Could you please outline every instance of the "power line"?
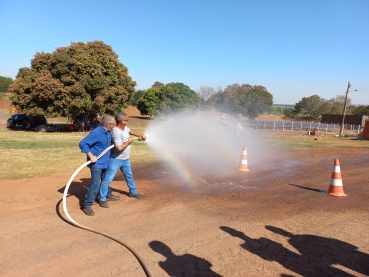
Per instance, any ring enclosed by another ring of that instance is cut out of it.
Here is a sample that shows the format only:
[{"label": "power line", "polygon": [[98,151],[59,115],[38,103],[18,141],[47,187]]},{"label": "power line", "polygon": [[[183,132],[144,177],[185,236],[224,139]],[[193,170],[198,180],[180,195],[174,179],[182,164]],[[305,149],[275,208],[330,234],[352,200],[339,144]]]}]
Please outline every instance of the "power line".
[{"label": "power line", "polygon": [[[161,58],[153,57],[148,55],[140,54],[123,50],[118,48],[114,48],[115,53],[116,52],[118,51],[122,52],[135,55],[136,56],[129,56],[128,57],[141,59],[139,58],[146,58],[155,59],[160,61],[164,60]],[[75,41],[72,39],[63,37],[55,35],[48,33],[42,32],[35,30],[30,29],[2,22],[0,22],[0,24],[2,24],[6,25],[25,30],[42,34],[55,37],[66,39],[70,41]],[[0,26],[0,28],[6,29],[14,32],[18,32],[25,33],[28,35],[36,36],[41,37],[44,39],[49,40],[65,43],[67,41],[56,40],[52,38],[46,38],[48,37],[32,34],[28,32],[21,31],[13,28],[9,28],[2,26]],[[16,33],[4,32],[5,33],[11,34],[19,36],[23,36],[21,35]],[[24,38],[28,38],[32,39],[34,38],[26,37]],[[120,56],[128,56],[126,55],[124,54]],[[46,41],[41,41],[44,42]],[[171,60],[166,60],[169,61]]]},{"label": "power line", "polygon": [[21,29],[28,30],[30,31],[39,33],[44,34],[51,36],[53,36],[65,39],[71,40],[71,39],[55,35],[51,34],[38,31],[30,29],[29,29],[22,27],[6,23],[2,22],[0,22],[0,24],[2,24],[14,27]]},{"label": "power line", "polygon": [[359,92],[366,92],[364,93],[369,92],[369,89],[367,88],[357,86],[353,85],[352,84],[352,88],[357,89],[356,91]]},{"label": "power line", "polygon": [[[0,32],[12,35],[45,43],[53,45],[56,47],[58,47],[56,42],[63,43],[67,43],[67,41],[55,39],[47,36],[71,40],[69,42],[74,40],[67,38],[48,33],[38,31],[2,22],[0,22],[0,28]],[[171,64],[162,63],[163,59],[146,55],[131,52],[127,51],[117,48],[113,48],[114,53],[120,51],[120,58],[124,57],[128,58],[128,62],[142,65],[147,66],[152,66],[156,68],[160,68],[164,69],[173,68]],[[176,71],[185,72],[185,68],[182,67],[182,69],[176,69]],[[11,28],[3,26],[1,24],[11,26],[16,28]],[[123,63],[127,63],[126,59]],[[38,35],[42,33],[44,35]],[[128,55],[132,53],[134,55]],[[152,61],[148,61],[149,58]],[[21,29],[20,31],[16,29]],[[188,70],[191,68],[187,68]]]},{"label": "power line", "polygon": [[31,37],[29,37],[22,35],[17,34],[8,32],[1,30],[0,31],[0,32],[10,34],[12,35],[21,37],[29,39],[34,40],[41,42],[50,44],[55,46],[55,43],[53,43],[43,40],[36,39]]}]

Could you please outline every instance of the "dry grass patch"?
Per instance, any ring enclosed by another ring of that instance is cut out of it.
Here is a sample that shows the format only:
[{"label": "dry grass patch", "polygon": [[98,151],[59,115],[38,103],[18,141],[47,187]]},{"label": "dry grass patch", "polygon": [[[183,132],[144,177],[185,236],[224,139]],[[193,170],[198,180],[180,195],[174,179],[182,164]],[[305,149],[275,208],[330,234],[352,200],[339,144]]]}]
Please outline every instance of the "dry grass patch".
[{"label": "dry grass patch", "polygon": [[78,145],[83,136],[77,133],[43,133],[21,132],[6,130],[0,133],[0,165],[3,173],[0,178],[0,180],[9,179],[17,179],[41,176],[58,172],[71,170],[75,168],[85,161],[85,155],[80,152]]},{"label": "dry grass patch", "polygon": [[309,149],[313,148],[318,149],[330,147],[369,147],[369,141],[359,139],[358,137],[349,137],[339,138],[334,135],[330,134],[324,134],[316,136],[309,136],[304,134],[300,132],[291,132],[288,131],[284,132],[269,132],[264,134],[260,133],[268,141],[273,145],[279,148],[286,149]]}]

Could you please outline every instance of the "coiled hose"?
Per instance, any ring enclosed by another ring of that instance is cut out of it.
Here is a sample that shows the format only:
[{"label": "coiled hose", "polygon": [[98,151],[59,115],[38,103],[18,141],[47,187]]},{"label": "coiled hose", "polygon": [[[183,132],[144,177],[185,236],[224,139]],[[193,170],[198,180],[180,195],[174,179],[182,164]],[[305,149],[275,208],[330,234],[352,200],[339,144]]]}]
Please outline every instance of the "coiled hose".
[{"label": "coiled hose", "polygon": [[[102,235],[115,241],[127,248],[137,259],[141,265],[147,277],[152,277],[152,276],[149,270],[139,253],[132,247],[127,244],[127,243],[117,239],[110,235],[106,233],[98,231],[83,225],[75,221],[69,214],[67,208],[66,200],[68,192],[69,186],[70,188],[71,183],[77,174],[86,166],[92,162],[90,160],[79,167],[70,178],[65,188],[63,196],[63,207],[64,213],[70,222],[76,226],[82,229],[83,229]],[[113,145],[112,145],[107,148],[98,156],[97,155],[97,159],[100,159],[107,152],[112,148],[115,146]]]}]

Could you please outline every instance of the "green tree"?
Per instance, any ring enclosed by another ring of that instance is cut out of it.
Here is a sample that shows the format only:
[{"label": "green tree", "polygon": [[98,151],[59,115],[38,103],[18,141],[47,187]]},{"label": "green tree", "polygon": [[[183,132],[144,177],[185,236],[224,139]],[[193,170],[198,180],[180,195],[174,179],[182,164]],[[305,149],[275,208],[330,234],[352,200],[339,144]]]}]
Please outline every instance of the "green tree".
[{"label": "green tree", "polygon": [[227,86],[222,92],[218,92],[211,97],[215,99],[215,108],[219,111],[238,114],[252,118],[256,117],[260,114],[271,111],[273,103],[273,96],[269,93],[265,87],[256,85],[252,86],[248,84],[235,84]]},{"label": "green tree", "polygon": [[200,86],[199,91],[198,89],[197,93],[199,96],[200,100],[200,104],[201,108],[206,109],[213,109],[216,102],[216,97],[212,97],[218,92],[220,92],[222,91],[221,87],[217,87],[216,89],[212,87],[206,86]]},{"label": "green tree", "polygon": [[6,77],[0,76],[0,92],[8,92],[8,89],[9,85],[13,83],[13,79],[9,77]]},{"label": "green tree", "polygon": [[[331,99],[327,101],[328,110],[325,112],[328,114],[342,114],[343,112],[346,95],[337,95],[336,97]],[[349,114],[351,113],[350,104],[351,106],[351,100],[348,96],[347,101],[347,109],[346,113]]]},{"label": "green tree", "polygon": [[322,98],[317,95],[313,95],[309,97],[303,97],[299,102],[295,104],[294,109],[297,115],[298,114],[303,115],[313,118],[311,119],[315,119],[317,118],[323,114],[327,113],[328,110],[329,112],[329,102]]},{"label": "green tree", "polygon": [[166,114],[173,112],[177,112],[184,109],[195,109],[199,107],[199,98],[195,91],[191,90],[188,86],[181,83],[169,83],[160,89],[159,100],[159,112]]},{"label": "green tree", "polygon": [[288,117],[294,117],[297,113],[295,109],[293,108],[289,108],[287,107],[283,109],[283,115],[287,116]]},{"label": "green tree", "polygon": [[131,96],[128,103],[131,106],[137,106],[139,99],[147,92],[144,90],[138,90],[134,92]]},{"label": "green tree", "polygon": [[254,86],[252,87],[248,85],[243,85],[239,94],[238,95],[238,104],[239,110],[242,115],[247,116],[251,118],[255,118],[260,114],[270,111],[273,104],[273,96],[269,93],[265,87],[261,86]]},{"label": "green tree", "polygon": [[77,115],[97,110],[100,114],[107,113],[114,114],[121,111],[134,92],[134,88],[136,84],[128,74],[128,68],[118,61],[118,56],[111,47],[100,41],[93,41],[86,44],[81,42],[73,43],[69,46],[57,48],[53,53],[36,53],[32,60],[30,68],[21,68],[13,84],[9,87],[9,91],[13,93],[12,101],[15,106],[31,116],[51,114],[60,114],[65,116],[69,114]]},{"label": "green tree", "polygon": [[352,112],[352,114],[357,115],[369,115],[369,105],[365,106],[366,105],[352,105],[349,107]]},{"label": "green tree", "polygon": [[188,86],[181,83],[169,83],[164,86],[159,88],[151,88],[147,90],[144,96],[140,98],[136,107],[140,110],[141,114],[155,115],[164,114],[168,114],[173,112],[177,112],[186,109],[195,109],[199,107],[199,98],[195,91],[191,90]]},{"label": "green tree", "polygon": [[156,114],[159,106],[159,99],[160,89],[158,88],[149,88],[143,96],[139,99],[137,104],[137,108],[143,116],[144,115],[148,115],[152,116]]}]

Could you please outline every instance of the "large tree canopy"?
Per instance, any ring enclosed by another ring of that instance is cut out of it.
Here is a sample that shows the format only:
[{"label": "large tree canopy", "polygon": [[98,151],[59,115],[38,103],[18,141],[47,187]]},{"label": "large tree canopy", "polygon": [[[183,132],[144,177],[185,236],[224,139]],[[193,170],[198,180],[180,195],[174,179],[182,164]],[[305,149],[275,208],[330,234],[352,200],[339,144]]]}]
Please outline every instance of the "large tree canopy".
[{"label": "large tree canopy", "polygon": [[294,109],[296,114],[306,115],[311,117],[311,118],[315,119],[327,112],[329,106],[327,101],[317,95],[313,95],[309,97],[303,97],[299,102],[295,104]]},{"label": "large tree canopy", "polygon": [[[327,101],[328,109],[329,110],[325,112],[328,114],[342,114],[344,107],[346,95],[337,95],[335,98],[331,98],[331,99]],[[351,106],[351,100],[348,96],[346,105],[347,107],[346,113],[350,113],[351,112],[349,106]]]},{"label": "large tree canopy", "polygon": [[119,112],[134,92],[134,88],[136,84],[128,74],[128,68],[118,61],[118,56],[111,47],[100,41],[94,41],[85,44],[81,42],[73,43],[69,46],[57,48],[53,53],[36,53],[32,60],[30,68],[21,68],[13,84],[9,87],[9,91],[14,93],[12,101],[15,106],[31,116],[53,114],[66,115],[70,114],[77,115],[96,110],[100,113],[109,113],[114,114]]},{"label": "large tree canopy", "polygon": [[141,114],[150,115],[167,114],[185,109],[195,109],[199,107],[199,98],[195,91],[191,90],[188,86],[181,83],[169,83],[163,86],[154,88],[149,88],[141,99],[138,102],[137,108],[140,110]]},{"label": "large tree canopy", "polygon": [[[344,106],[345,99],[346,95],[339,95],[334,98],[327,100],[316,95],[313,95],[309,97],[303,97],[299,102],[295,104],[292,115],[299,115],[311,117],[312,119],[316,119],[323,114],[342,114]],[[347,107],[346,114],[350,114],[352,113],[351,109],[355,109],[351,105],[351,100],[348,96],[347,101]]]},{"label": "large tree canopy", "polygon": [[212,95],[208,101],[212,101],[215,103],[214,107],[219,111],[232,113],[239,114],[253,118],[257,117],[258,115],[268,111],[271,109],[273,102],[273,96],[269,93],[265,87],[256,85],[252,86],[248,84],[234,84],[226,87],[224,90]]}]

